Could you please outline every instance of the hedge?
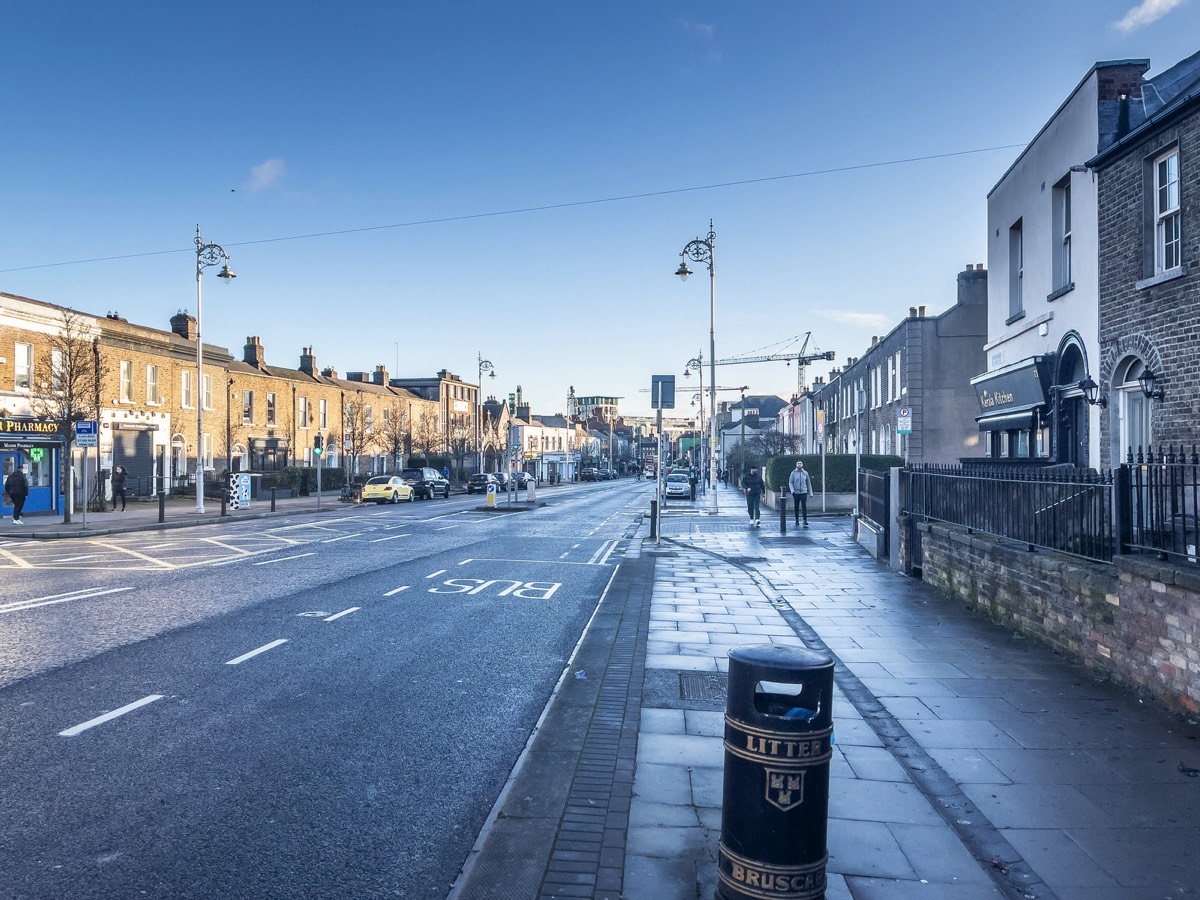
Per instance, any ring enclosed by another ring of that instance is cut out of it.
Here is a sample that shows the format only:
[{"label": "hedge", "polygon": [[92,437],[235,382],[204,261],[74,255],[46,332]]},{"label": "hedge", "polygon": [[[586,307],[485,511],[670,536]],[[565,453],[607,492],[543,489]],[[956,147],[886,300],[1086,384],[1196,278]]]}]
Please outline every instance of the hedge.
[{"label": "hedge", "polygon": [[[813,481],[815,491],[822,491],[822,458],[820,454],[789,454],[771,458],[767,463],[764,475],[768,488],[775,490],[785,487],[797,460],[802,460]],[[831,493],[853,493],[855,489],[855,468],[856,458],[854,454],[828,454],[824,455],[824,464],[826,484],[824,489]],[[901,457],[890,455],[863,454],[860,459],[863,469],[885,471],[894,467],[901,467],[905,464]]]}]

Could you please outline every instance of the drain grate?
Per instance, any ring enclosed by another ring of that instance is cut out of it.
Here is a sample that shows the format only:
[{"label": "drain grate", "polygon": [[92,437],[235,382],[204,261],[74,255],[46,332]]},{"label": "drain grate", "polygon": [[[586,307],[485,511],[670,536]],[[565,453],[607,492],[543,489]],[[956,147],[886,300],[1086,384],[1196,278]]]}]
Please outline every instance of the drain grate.
[{"label": "drain grate", "polygon": [[723,674],[707,674],[685,673],[679,675],[680,683],[680,697],[684,700],[725,701],[727,697],[727,676]]}]

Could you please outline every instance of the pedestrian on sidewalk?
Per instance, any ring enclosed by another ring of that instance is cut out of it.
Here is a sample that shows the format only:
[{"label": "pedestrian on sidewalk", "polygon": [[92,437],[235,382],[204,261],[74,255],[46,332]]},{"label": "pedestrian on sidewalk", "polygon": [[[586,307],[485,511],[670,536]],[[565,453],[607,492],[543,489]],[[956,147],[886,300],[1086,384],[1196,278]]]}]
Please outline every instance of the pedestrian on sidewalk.
[{"label": "pedestrian on sidewalk", "polygon": [[4,490],[11,499],[13,510],[12,523],[18,525],[23,524],[22,517],[23,508],[29,492],[29,482],[27,476],[28,464],[23,464],[9,475],[4,484]]},{"label": "pedestrian on sidewalk", "polygon": [[747,509],[752,527],[760,527],[760,503],[765,486],[757,466],[752,466],[748,474],[743,477],[741,486],[747,500]]},{"label": "pedestrian on sidewalk", "polygon": [[805,527],[809,526],[807,510],[807,500],[809,496],[815,493],[811,476],[805,469],[802,461],[797,459],[794,470],[789,474],[789,489],[793,495],[795,515],[795,524],[798,528],[803,514],[803,523]]},{"label": "pedestrian on sidewalk", "polygon": [[112,488],[112,505],[113,511],[116,511],[117,496],[119,496],[121,501],[121,511],[124,512],[126,508],[126,489],[127,473],[124,466],[118,465],[115,469],[111,480]]}]

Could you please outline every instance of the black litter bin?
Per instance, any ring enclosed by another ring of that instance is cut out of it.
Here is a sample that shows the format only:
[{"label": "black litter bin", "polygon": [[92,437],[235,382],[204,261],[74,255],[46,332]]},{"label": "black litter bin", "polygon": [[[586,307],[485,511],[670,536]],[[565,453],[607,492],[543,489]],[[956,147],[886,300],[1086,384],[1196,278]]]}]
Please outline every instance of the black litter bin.
[{"label": "black litter bin", "polygon": [[829,657],[800,648],[768,644],[736,648],[729,653],[729,679],[725,730],[724,783],[717,900],[760,900],[765,897],[793,900],[821,900],[825,897],[830,759],[832,755],[832,700],[834,664]]}]

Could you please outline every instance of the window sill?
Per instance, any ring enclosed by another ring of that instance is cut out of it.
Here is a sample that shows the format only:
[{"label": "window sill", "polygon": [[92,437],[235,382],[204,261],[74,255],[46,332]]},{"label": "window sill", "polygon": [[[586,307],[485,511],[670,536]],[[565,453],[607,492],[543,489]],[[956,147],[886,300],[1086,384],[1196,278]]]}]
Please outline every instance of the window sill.
[{"label": "window sill", "polygon": [[1046,298],[1049,303],[1071,292],[1075,289],[1075,284],[1072,282],[1049,293]]},{"label": "window sill", "polygon": [[1135,282],[1135,288],[1140,290],[1155,286],[1188,275],[1188,266],[1178,266],[1142,280]]},{"label": "window sill", "polygon": [[1026,317],[1026,311],[1022,311],[1011,316],[1005,320],[1005,325],[1010,325]]}]

